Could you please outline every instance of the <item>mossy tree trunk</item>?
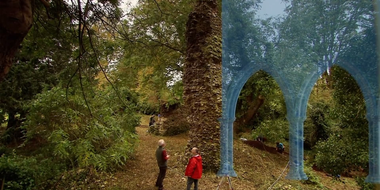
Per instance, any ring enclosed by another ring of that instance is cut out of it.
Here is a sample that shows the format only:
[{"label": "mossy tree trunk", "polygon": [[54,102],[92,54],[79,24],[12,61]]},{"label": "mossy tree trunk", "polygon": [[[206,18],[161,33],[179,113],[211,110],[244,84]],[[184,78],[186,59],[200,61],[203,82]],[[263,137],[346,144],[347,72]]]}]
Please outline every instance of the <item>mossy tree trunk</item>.
[{"label": "mossy tree trunk", "polygon": [[220,124],[218,120],[221,116],[222,100],[222,85],[221,34],[221,15],[218,6],[218,0],[198,0],[196,5],[194,11],[190,13],[187,25],[186,37],[187,41],[187,52],[183,78],[185,107],[187,110],[187,119],[190,125],[190,130],[189,134],[190,138],[187,151],[192,147],[198,147],[202,155],[204,168],[207,170],[217,171],[220,160]]},{"label": "mossy tree trunk", "polygon": [[2,81],[9,70],[12,64],[13,58],[19,47],[22,41],[27,34],[32,25],[33,18],[32,15],[32,0],[15,0],[9,1],[1,1],[0,4],[0,81]]}]

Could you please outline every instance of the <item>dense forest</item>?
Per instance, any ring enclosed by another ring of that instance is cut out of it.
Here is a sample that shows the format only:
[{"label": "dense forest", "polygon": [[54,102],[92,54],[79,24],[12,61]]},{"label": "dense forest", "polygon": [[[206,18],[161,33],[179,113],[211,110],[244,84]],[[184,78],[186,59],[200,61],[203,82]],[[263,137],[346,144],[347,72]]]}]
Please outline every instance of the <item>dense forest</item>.
[{"label": "dense forest", "polygon": [[[83,170],[89,175],[120,170],[134,157],[139,140],[135,129],[145,115],[162,115],[165,119],[162,125],[163,131],[155,131],[156,135],[171,136],[187,132],[190,140],[184,150],[197,145],[206,151],[205,168],[216,172],[219,165],[219,119],[221,112],[221,94],[222,12],[220,0],[140,0],[136,6],[121,10],[119,0],[87,1],[31,0],[19,10],[6,3],[0,3],[0,17],[13,18],[7,9],[22,14],[29,14],[30,20],[19,26],[5,19],[0,20],[0,114],[0,189],[55,189],[84,179],[80,177],[64,177]],[[231,0],[235,13],[241,15],[239,22],[230,22],[236,33],[246,30],[253,31],[243,39],[250,42],[248,58],[272,64],[282,64],[277,55],[301,51],[307,52],[311,55],[305,62],[322,57],[331,65],[337,62],[353,61],[362,64],[377,62],[375,20],[372,0],[282,0],[287,3],[284,16],[261,19],[255,15],[261,7],[262,0]],[[368,126],[364,97],[354,78],[346,71],[337,65],[327,69],[315,85],[309,99],[304,131],[306,166],[316,168],[332,175],[352,176],[363,189],[372,187],[363,181],[368,173]],[[277,83],[267,72],[259,71],[248,80],[240,93],[236,109],[236,120],[234,124],[234,136],[255,139],[259,136],[265,136],[269,144],[280,140],[287,146],[289,135],[289,124],[286,118],[286,106],[282,92]]]}]

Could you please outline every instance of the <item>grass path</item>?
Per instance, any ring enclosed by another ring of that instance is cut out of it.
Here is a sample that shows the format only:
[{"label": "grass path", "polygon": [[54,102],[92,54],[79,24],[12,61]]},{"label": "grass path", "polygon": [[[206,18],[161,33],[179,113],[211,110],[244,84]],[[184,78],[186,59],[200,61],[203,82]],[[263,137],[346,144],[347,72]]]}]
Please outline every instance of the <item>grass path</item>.
[{"label": "grass path", "polygon": [[154,185],[159,171],[155,157],[155,153],[158,140],[162,138],[165,139],[167,145],[166,148],[169,155],[167,175],[164,181],[164,187],[169,190],[183,189],[186,182],[183,178],[184,176],[184,167],[179,168],[181,165],[180,161],[181,157],[180,150],[186,148],[186,135],[182,135],[173,137],[163,137],[151,135],[147,133],[147,127],[140,127],[142,126],[136,128],[139,136],[139,143],[137,147],[135,157],[127,163],[125,170],[116,174],[117,178],[123,181],[122,185],[118,187],[122,189],[150,190],[157,189]]},{"label": "grass path", "polygon": [[[162,138],[166,141],[166,148],[170,156],[166,178],[164,180],[164,187],[168,190],[184,190],[186,186],[186,181],[184,177],[185,165],[181,162],[188,138],[186,134],[169,137],[155,136],[147,133],[147,126],[141,126],[136,128],[139,138],[139,140],[134,157],[130,160],[122,171],[117,172],[114,176],[112,184],[109,189],[146,190],[156,190],[155,183],[159,170],[155,158],[155,151],[157,147],[157,141]],[[234,167],[239,177],[232,178],[233,190],[244,190],[267,189],[274,182],[281,173],[288,161],[288,157],[284,155],[276,155],[263,151],[252,148],[238,140],[234,141]],[[285,189],[285,187],[292,187],[290,189],[358,189],[357,185],[350,178],[344,179],[346,183],[337,182],[326,176],[322,173],[314,172],[319,179],[323,187],[318,187],[304,184],[299,181],[287,180],[285,176],[288,170],[285,173],[277,183],[274,189]],[[215,190],[221,179],[211,172],[205,172],[199,182],[199,190]],[[223,182],[221,190],[227,190],[229,185]]]}]

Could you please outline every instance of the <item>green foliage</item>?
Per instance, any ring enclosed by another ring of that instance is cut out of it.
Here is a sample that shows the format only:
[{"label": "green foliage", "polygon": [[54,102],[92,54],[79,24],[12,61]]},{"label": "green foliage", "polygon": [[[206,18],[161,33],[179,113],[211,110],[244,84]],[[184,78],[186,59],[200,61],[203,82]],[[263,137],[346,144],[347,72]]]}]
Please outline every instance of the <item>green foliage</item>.
[{"label": "green foliage", "polygon": [[351,133],[346,133],[345,135],[333,134],[329,137],[327,141],[321,141],[317,143],[316,148],[317,153],[316,156],[315,161],[318,167],[329,173],[333,175],[342,174],[342,173],[361,168],[367,168],[368,158],[368,142],[361,139],[363,138],[354,138]]},{"label": "green foliage", "polygon": [[160,126],[156,124],[149,126],[148,133],[155,135],[160,135],[160,131],[159,128]]},{"label": "green foliage", "polygon": [[36,160],[34,159],[28,159],[12,158],[4,156],[3,156],[1,157],[0,158],[0,174],[1,178],[5,181],[4,187],[7,189],[21,189],[19,190],[26,189],[31,189],[33,188],[35,184],[35,180],[33,176],[34,168],[31,167],[36,166]]},{"label": "green foliage", "polygon": [[374,184],[365,182],[365,177],[356,177],[355,179],[358,184],[361,188],[361,190],[371,190],[375,189],[375,185]]},{"label": "green foliage", "polygon": [[173,105],[180,104],[182,103],[183,99],[182,100],[183,90],[183,85],[182,81],[179,81],[173,84],[174,85],[169,86],[170,93],[168,93],[168,95],[166,99],[167,103],[166,103],[165,107],[168,108]]},{"label": "green foliage", "polygon": [[322,101],[317,101],[319,102],[312,103],[308,105],[307,119],[306,120],[304,125],[305,143],[305,147],[312,148],[317,142],[318,141],[323,141],[327,139],[331,131],[332,120],[330,117],[330,108],[331,110],[329,103],[326,103]]},{"label": "green foliage", "polygon": [[[124,164],[133,151],[133,146],[135,141],[134,128],[139,123],[139,119],[133,112],[135,109],[134,104],[121,105],[116,103],[118,99],[111,91],[103,93],[93,94],[92,98],[87,97],[87,104],[80,95],[74,93],[66,98],[66,90],[58,87],[51,90],[47,90],[37,96],[37,99],[29,105],[29,109],[30,113],[25,127],[28,132],[27,135],[29,139],[38,137],[49,141],[47,145],[50,152],[43,152],[48,156],[54,156],[61,162],[66,163],[68,167],[77,167],[81,168],[88,167],[93,167],[102,170],[111,170]],[[91,105],[91,113],[90,113],[86,105]]]},{"label": "green foliage", "polygon": [[247,81],[241,92],[239,96],[236,113],[238,119],[244,117],[247,112],[258,104],[254,99],[260,96],[264,98],[263,103],[259,108],[257,112],[254,116],[253,120],[248,123],[251,129],[253,128],[256,129],[252,131],[253,138],[255,138],[259,135],[263,135],[269,139],[267,140],[278,141],[283,141],[288,135],[289,128],[288,123],[285,117],[286,115],[286,107],[283,95],[281,90],[275,80],[267,73],[263,71],[258,71]]},{"label": "green foliage", "polygon": [[166,136],[172,136],[183,133],[189,131],[190,127],[190,126],[187,120],[186,121],[186,116],[182,109],[178,109],[174,111],[170,118],[167,119],[164,123],[164,127],[165,131],[163,135]]},{"label": "green foliage", "polygon": [[313,185],[315,187],[319,188],[323,188],[323,185],[321,183],[319,178],[313,170],[312,168],[308,167],[304,167],[304,171],[308,178],[307,180],[302,180],[301,182],[305,184]]},{"label": "green foliage", "polygon": [[[320,142],[317,147],[318,153],[316,158],[317,164],[322,166],[325,170],[333,170],[330,172],[339,173],[351,169],[364,168],[367,172],[368,156],[368,133],[369,135],[368,122],[366,119],[366,109],[362,93],[354,78],[346,71],[339,67],[332,67],[334,92],[333,97],[335,103],[332,110],[332,115],[335,119],[337,124],[333,129],[334,135],[324,142]],[[352,46],[344,52],[341,61],[354,61],[358,64],[366,64],[377,60],[377,53],[372,49],[376,49],[374,27],[363,31],[362,34],[357,36],[352,39]],[[364,189],[366,185],[359,181],[363,180],[358,178],[358,182]]]},{"label": "green foliage", "polygon": [[317,152],[316,157],[316,162],[319,167],[334,175],[362,168],[367,170],[368,158],[368,122],[365,117],[366,112],[365,107],[364,100],[359,87],[353,77],[344,70],[339,67],[334,67],[332,68],[334,83],[334,95],[333,93],[334,105],[331,114],[335,121],[335,126],[331,130],[331,134],[327,140],[317,143],[316,148]]},{"label": "green foliage", "polygon": [[4,153],[5,154],[9,153],[9,150],[6,146],[0,145],[0,155],[1,157]]},{"label": "green foliage", "polygon": [[58,175],[63,171],[64,167],[61,163],[54,163],[52,158],[46,159],[39,156],[35,157],[23,157],[14,153],[9,155],[4,155],[0,157],[0,180],[4,180],[4,188],[13,190],[20,189],[44,189],[50,187],[54,184],[57,175]]},{"label": "green foliage", "polygon": [[340,122],[338,124],[340,128],[362,128],[363,132],[357,135],[368,136],[368,123],[365,117],[366,112],[365,107],[364,99],[361,91],[358,85],[353,77],[343,69],[339,67],[333,67],[332,70],[334,74],[334,92],[333,96],[334,98],[335,104],[333,112],[334,116],[339,119]]},{"label": "green foliage", "polygon": [[[289,5],[285,10],[287,14],[285,18],[279,25],[281,39],[279,40],[284,42],[281,50],[285,51],[289,50],[289,60],[296,59],[295,54],[290,52],[301,50],[303,50],[299,52],[305,56],[305,61],[307,60],[315,62],[320,61],[324,58],[331,66],[335,61],[336,56],[338,59],[343,49],[349,47],[347,44],[352,37],[357,33],[358,28],[367,26],[373,16],[372,2],[368,0],[348,1],[332,0],[328,1],[318,0],[291,0]],[[343,14],[347,12],[355,12],[355,14]]]},{"label": "green foliage", "polygon": [[287,120],[283,118],[279,118],[279,119],[268,120],[262,121],[256,129],[252,131],[252,136],[254,139],[260,135],[266,137],[269,141],[276,142],[274,141],[279,141],[283,142],[288,137],[289,131],[289,125]]},{"label": "green foliage", "polygon": [[[223,53],[223,59],[225,59],[229,62],[234,62],[238,65],[241,64],[245,64],[253,60],[257,62],[263,61],[264,57],[268,52],[270,44],[266,38],[267,30],[262,31],[258,25],[257,20],[255,20],[255,14],[259,7],[261,0],[230,0],[232,1],[227,1],[222,4],[224,11],[222,11],[223,22],[231,24],[223,30],[223,38],[228,39],[228,44],[222,48],[227,51]],[[234,51],[228,50],[230,49],[236,50]],[[230,53],[227,56],[227,52]]]},{"label": "green foliage", "polygon": [[[60,21],[52,19],[47,19],[45,7],[39,20],[44,23],[37,22],[35,23],[28,34],[23,41],[19,52],[15,57],[15,62],[12,67],[5,80],[0,83],[0,104],[1,116],[5,113],[9,115],[9,119],[7,125],[7,132],[2,138],[4,143],[9,143],[11,140],[20,141],[21,138],[20,129],[21,124],[26,118],[27,111],[24,106],[34,99],[36,94],[40,93],[45,88],[49,89],[58,84],[58,81],[66,79],[70,76],[69,73],[75,73],[71,69],[74,64],[70,59],[74,48],[73,45],[74,40],[69,32],[68,22],[68,18],[63,16]],[[35,7],[36,14],[40,13],[39,7]],[[51,9],[52,12],[57,11]]]},{"label": "green foliage", "polygon": [[1,129],[2,125],[5,121],[6,120],[5,113],[1,108],[0,110],[0,127]]},{"label": "green foliage", "polygon": [[159,111],[159,104],[154,104],[150,102],[142,100],[140,100],[137,105],[138,110],[142,113],[146,115],[151,115],[155,113],[158,113]]},{"label": "green foliage", "polygon": [[126,19],[118,28],[123,39],[118,43],[123,45],[123,56],[116,66],[117,70],[114,73],[120,82],[122,84],[129,87],[139,93],[138,101],[140,111],[146,114],[157,113],[162,105],[168,104],[173,105],[181,102],[183,89],[181,83],[177,83],[181,78],[186,48],[186,42],[185,33],[188,16],[193,7],[194,1],[190,0],[180,0],[176,1],[140,1],[138,5],[127,14]]},{"label": "green foliage", "polygon": [[183,123],[178,123],[177,126],[169,127],[165,132],[163,135],[164,136],[172,136],[184,133],[188,131],[189,131],[190,127],[189,127],[188,123],[181,122]]},{"label": "green foliage", "polygon": [[237,108],[237,119],[243,116],[245,112],[249,109],[249,102],[246,100],[250,97],[254,98],[260,95],[265,98],[264,103],[259,110],[259,115],[257,120],[261,120],[268,119],[284,117],[286,113],[285,101],[281,90],[275,80],[267,73],[263,71],[259,71],[250,78],[248,80],[244,86],[239,96]]}]

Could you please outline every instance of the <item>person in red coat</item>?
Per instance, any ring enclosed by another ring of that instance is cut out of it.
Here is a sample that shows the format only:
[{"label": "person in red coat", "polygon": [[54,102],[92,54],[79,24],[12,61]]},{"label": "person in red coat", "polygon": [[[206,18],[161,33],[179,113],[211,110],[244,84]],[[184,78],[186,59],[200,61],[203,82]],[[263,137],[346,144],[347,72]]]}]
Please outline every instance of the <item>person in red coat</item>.
[{"label": "person in red coat", "polygon": [[202,165],[202,159],[200,155],[199,156],[199,152],[198,148],[194,147],[195,148],[192,148],[191,152],[193,156],[190,159],[185,172],[185,176],[187,176],[188,177],[187,182],[187,190],[190,190],[191,187],[194,182],[194,190],[198,190],[198,179],[200,179],[202,175],[203,166]]}]

